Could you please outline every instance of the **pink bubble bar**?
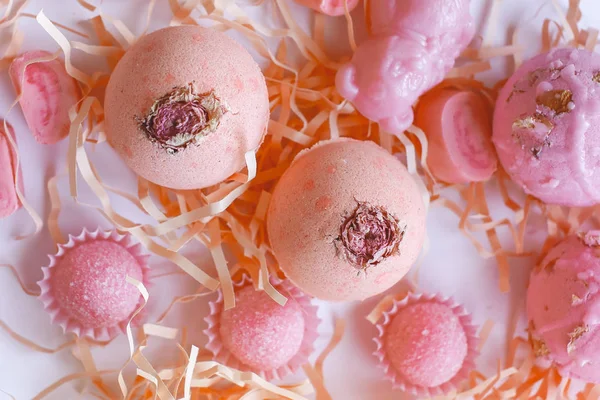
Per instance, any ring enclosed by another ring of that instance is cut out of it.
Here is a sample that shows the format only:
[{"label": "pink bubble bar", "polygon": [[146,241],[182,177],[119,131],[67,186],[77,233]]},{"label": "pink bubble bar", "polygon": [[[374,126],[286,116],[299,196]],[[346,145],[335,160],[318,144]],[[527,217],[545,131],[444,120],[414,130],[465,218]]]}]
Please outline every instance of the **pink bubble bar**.
[{"label": "pink bubble bar", "polygon": [[600,260],[598,252],[600,243],[600,231],[592,231],[584,234],[570,236],[551,250],[544,259],[539,267],[533,270],[527,293],[527,309],[534,351],[541,363],[554,363],[562,376],[580,379],[592,383],[600,384]]},{"label": "pink bubble bar", "polygon": [[368,118],[379,123],[381,128],[391,133],[401,133],[412,124],[413,118],[412,106],[419,96],[440,82],[454,64],[455,59],[471,40],[475,32],[473,19],[469,13],[470,0],[376,0],[369,3],[368,13],[371,30],[371,37],[360,45],[350,62],[339,70],[336,79],[336,86],[341,95],[353,102],[358,111]]},{"label": "pink bubble bar", "polygon": [[[312,8],[314,10],[330,16],[339,16],[345,14],[345,6],[344,4],[345,0],[294,0],[298,3],[304,6]],[[347,0],[347,6],[349,11],[352,11],[358,4],[359,0]]]},{"label": "pink bubble bar", "polygon": [[62,62],[56,59],[51,61],[41,62],[35,62],[26,66],[29,61],[52,55],[45,51],[31,51],[23,54],[15,59],[11,64],[9,71],[13,85],[17,91],[21,93],[20,104],[29,129],[37,142],[43,144],[54,144],[66,137],[70,128],[69,109],[79,101],[80,91],[75,80],[67,74]]},{"label": "pink bubble bar", "polygon": [[[11,135],[14,141],[15,139],[13,128],[7,123],[7,131],[4,127],[4,121],[0,118],[0,219],[10,216],[21,207],[16,191],[15,179],[16,173],[20,174],[20,170],[16,172],[17,168],[16,159],[16,155],[8,139],[7,135]],[[19,176],[21,192],[23,191],[22,180]]]},{"label": "pink bubble bar", "polygon": [[535,57],[525,62],[506,83],[498,96],[494,116],[493,139],[500,161],[512,179],[528,193],[547,203],[568,206],[590,206],[600,202],[600,98],[600,55],[585,50],[569,49],[558,49]]}]

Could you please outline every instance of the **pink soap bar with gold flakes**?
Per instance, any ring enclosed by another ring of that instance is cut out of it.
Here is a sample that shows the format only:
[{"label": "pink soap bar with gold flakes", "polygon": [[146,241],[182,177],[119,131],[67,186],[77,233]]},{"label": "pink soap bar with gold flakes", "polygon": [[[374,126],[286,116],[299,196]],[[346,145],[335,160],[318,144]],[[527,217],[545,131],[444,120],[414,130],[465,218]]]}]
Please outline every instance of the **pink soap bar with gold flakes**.
[{"label": "pink soap bar with gold flakes", "polygon": [[[4,121],[0,119],[0,208],[0,219],[10,216],[21,207],[16,191],[15,179],[17,167],[16,155],[6,135],[10,135],[15,140],[14,132],[11,126],[7,122],[8,132],[5,131],[4,125]],[[19,186],[22,192],[22,179],[19,175]],[[20,169],[17,173],[20,173]]]},{"label": "pink soap bar with gold flakes", "polygon": [[294,0],[298,3],[302,5],[313,9],[324,14],[332,16],[337,16],[344,15],[345,11],[345,1],[347,2],[347,6],[349,11],[353,10],[358,4],[359,0]]},{"label": "pink soap bar with gold flakes", "polygon": [[12,61],[9,71],[14,88],[21,94],[20,104],[27,124],[36,141],[42,144],[54,144],[66,137],[70,127],[69,110],[80,100],[80,91],[76,82],[66,71],[62,62],[57,59],[45,62],[36,62],[26,66],[27,62],[52,55],[45,51],[31,51],[22,54]]}]

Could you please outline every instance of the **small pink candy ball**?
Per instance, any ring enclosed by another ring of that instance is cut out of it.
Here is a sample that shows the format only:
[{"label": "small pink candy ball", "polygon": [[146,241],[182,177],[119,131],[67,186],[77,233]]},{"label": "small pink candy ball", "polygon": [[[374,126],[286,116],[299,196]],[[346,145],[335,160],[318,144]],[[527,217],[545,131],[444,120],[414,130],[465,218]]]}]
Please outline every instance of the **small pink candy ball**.
[{"label": "small pink candy ball", "polygon": [[292,300],[287,302],[285,306],[281,306],[274,301],[263,291],[257,291],[250,285],[239,290],[236,295],[236,307],[222,312],[220,319],[220,332],[222,342],[237,359],[254,369],[267,370],[276,369],[286,364],[299,350],[303,341],[305,324],[303,311],[299,304]]},{"label": "small pink candy ball", "polygon": [[493,139],[500,161],[512,179],[528,193],[547,203],[568,206],[589,206],[600,202],[600,102],[600,98],[597,94],[600,87],[600,56],[593,52],[575,49],[558,49],[535,57],[524,63],[507,82],[498,96],[494,117]]},{"label": "small pink candy ball", "polygon": [[403,277],[420,253],[425,233],[425,207],[417,185],[402,163],[373,142],[364,142],[348,139],[343,139],[319,144],[299,154],[279,182],[273,193],[267,216],[267,228],[272,248],[281,268],[292,282],[305,292],[320,299],[338,301],[361,300],[380,293],[391,287]]},{"label": "small pink candy ball", "polygon": [[550,362],[557,366],[562,376],[579,379],[600,385],[600,232],[593,231],[577,236],[570,236],[553,248],[544,259],[539,267],[535,268],[532,272],[527,293],[527,313],[530,323],[531,339],[535,353],[540,361]]},{"label": "small pink candy ball", "polygon": [[143,37],[129,49],[112,73],[106,92],[105,105],[107,136],[111,144],[133,170],[147,180],[166,187],[177,189],[192,189],[208,187],[219,183],[245,166],[244,154],[259,147],[265,134],[269,116],[268,94],[264,78],[258,65],[244,48],[226,35],[211,29],[194,26],[178,26],[159,30]]}]

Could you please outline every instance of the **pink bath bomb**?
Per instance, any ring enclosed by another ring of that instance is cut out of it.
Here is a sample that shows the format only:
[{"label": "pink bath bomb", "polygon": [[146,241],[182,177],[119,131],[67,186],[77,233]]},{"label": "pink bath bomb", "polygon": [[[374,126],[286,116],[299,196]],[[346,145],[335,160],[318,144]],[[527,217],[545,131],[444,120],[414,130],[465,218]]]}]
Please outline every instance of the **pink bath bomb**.
[{"label": "pink bath bomb", "polygon": [[299,304],[293,301],[288,301],[284,307],[274,301],[263,291],[257,291],[251,286],[246,286],[236,293],[236,307],[222,312],[220,319],[220,332],[222,342],[238,360],[254,369],[267,370],[276,369],[286,364],[299,350],[303,341],[305,326],[303,311]]},{"label": "pink bath bomb", "polygon": [[207,187],[219,183],[245,166],[244,154],[259,147],[264,136],[269,118],[268,95],[264,77],[258,65],[244,48],[223,33],[197,26],[177,26],[159,30],[143,37],[127,51],[112,74],[106,92],[105,105],[107,136],[112,145],[134,171],[147,180],[166,187],[177,189],[193,189]]},{"label": "pink bath bomb", "polygon": [[552,362],[557,366],[562,376],[580,379],[589,382],[600,384],[600,232],[595,231],[577,236],[570,236],[553,248],[538,267],[533,270],[527,293],[527,311],[534,350],[540,361]]},{"label": "pink bath bomb", "polygon": [[271,245],[280,267],[294,284],[306,293],[324,300],[361,300],[385,291],[404,276],[419,254],[423,243],[425,231],[425,207],[417,185],[401,162],[374,143],[343,139],[319,144],[299,154],[279,182],[273,194],[267,216],[267,227]]},{"label": "pink bath bomb", "polygon": [[507,82],[498,96],[494,118],[493,139],[500,161],[513,180],[523,187],[525,191],[547,203],[569,206],[589,206],[600,202],[600,97],[597,93],[600,88],[600,56],[592,52],[574,49],[558,49],[537,56],[524,63]]}]

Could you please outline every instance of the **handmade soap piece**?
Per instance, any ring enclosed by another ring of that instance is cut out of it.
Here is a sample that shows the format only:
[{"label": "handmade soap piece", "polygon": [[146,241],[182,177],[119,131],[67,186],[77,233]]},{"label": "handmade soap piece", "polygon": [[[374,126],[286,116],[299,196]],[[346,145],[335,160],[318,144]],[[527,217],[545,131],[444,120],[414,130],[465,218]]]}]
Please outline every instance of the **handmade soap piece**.
[{"label": "handmade soap piece", "polygon": [[368,40],[364,41],[356,51],[350,63],[341,67],[336,78],[336,87],[343,96],[354,104],[358,111],[368,118],[379,123],[381,128],[392,133],[401,133],[413,123],[413,113],[412,106],[420,95],[440,82],[451,68],[459,54],[470,43],[475,31],[474,22],[469,12],[470,0],[373,0],[368,2],[367,16],[371,34]]},{"label": "handmade soap piece", "polygon": [[112,145],[134,171],[149,181],[174,189],[192,189],[208,187],[219,183],[245,166],[244,154],[259,147],[265,134],[269,116],[268,95],[264,77],[259,67],[246,50],[232,39],[218,31],[197,26],[178,26],[159,30],[143,37],[131,47],[120,61],[111,76],[106,92],[105,104],[107,137]]},{"label": "handmade soap piece", "polygon": [[73,333],[79,336],[87,336],[100,340],[109,340],[124,330],[130,318],[142,301],[139,289],[126,281],[127,276],[148,285],[148,268],[146,262],[148,256],[143,254],[140,244],[136,244],[130,235],[121,235],[114,231],[96,231],[91,233],[85,230],[77,237],[70,236],[67,244],[59,244],[57,254],[50,256],[50,266],[42,268],[45,277],[38,284],[41,289],[40,299],[44,304],[45,309],[51,316],[52,322],[60,325],[66,333]]},{"label": "handmade soap piece", "polygon": [[348,139],[321,143],[299,154],[277,184],[267,213],[267,227],[271,245],[280,267],[291,280],[306,293],[324,300],[361,300],[382,292],[396,283],[404,276],[419,254],[423,243],[425,231],[425,208],[417,185],[401,162],[372,142],[362,142]]},{"label": "handmade soap piece", "polygon": [[531,339],[535,353],[540,361],[555,364],[562,376],[580,379],[589,382],[600,384],[600,247],[600,231],[592,231],[578,236],[570,236],[553,248],[532,272],[527,293],[527,313],[530,323]]},{"label": "handmade soap piece", "polygon": [[585,50],[569,49],[558,49],[535,57],[525,62],[506,83],[498,96],[494,116],[493,139],[500,160],[504,168],[515,182],[522,186],[525,191],[547,203],[568,206],[590,206],[600,202],[600,98],[600,55]]},{"label": "handmade soap piece", "polygon": [[477,355],[477,345],[476,328],[472,323],[470,315],[463,308],[450,299],[432,295],[410,294],[403,299],[394,303],[392,308],[383,314],[383,321],[377,325],[378,335],[374,338],[377,348],[374,354],[379,359],[379,364],[394,387],[422,398],[446,394],[456,388],[461,381],[467,378],[469,373],[475,366],[474,361]]},{"label": "handmade soap piece", "polygon": [[5,131],[5,121],[0,118],[0,219],[10,216],[21,207],[16,191],[15,178],[19,173],[19,187],[23,192],[23,180],[21,176],[21,171],[17,169],[17,163],[16,154],[6,135],[11,135],[12,139],[16,140],[12,126],[6,122],[7,129]]},{"label": "handmade soap piece", "polygon": [[209,339],[206,348],[213,353],[214,359],[237,369],[255,372],[268,380],[281,379],[287,375],[293,373],[308,362],[308,358],[314,347],[314,342],[318,336],[317,328],[320,321],[317,315],[317,308],[311,304],[311,299],[289,282],[271,278],[273,286],[288,298],[286,305],[281,306],[269,297],[264,291],[255,289],[250,279],[245,276],[242,280],[235,283],[236,306],[228,310],[223,309],[223,296],[220,290],[218,300],[210,303],[211,314],[205,318],[209,327],[204,331]]},{"label": "handmade soap piece", "polygon": [[483,97],[473,92],[450,89],[434,90],[421,97],[416,113],[416,125],[423,129],[427,136],[429,145],[427,159],[428,166],[435,177],[443,181],[451,183],[464,183],[488,180],[497,169],[497,159],[492,141],[492,110]]},{"label": "handmade soap piece", "polygon": [[360,0],[294,0],[298,3],[307,7],[309,7],[319,12],[332,16],[339,16],[345,14],[345,2],[347,2],[347,7],[350,12],[356,7]]},{"label": "handmade soap piece", "polygon": [[25,65],[30,61],[44,57],[51,57],[50,53],[40,50],[27,52],[14,59],[9,68],[9,73],[15,90],[22,95],[19,102],[29,129],[37,142],[43,144],[54,144],[66,137],[69,133],[70,125],[69,111],[80,99],[81,93],[76,81],[66,72],[63,62],[57,59],[49,61],[40,61]]}]

